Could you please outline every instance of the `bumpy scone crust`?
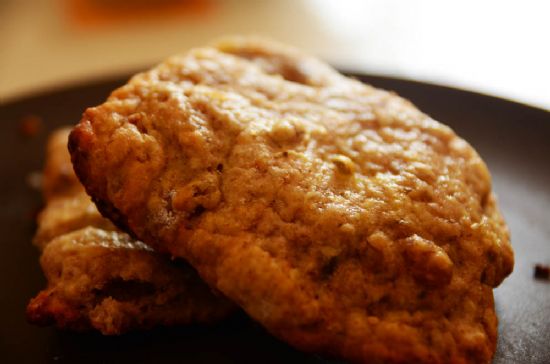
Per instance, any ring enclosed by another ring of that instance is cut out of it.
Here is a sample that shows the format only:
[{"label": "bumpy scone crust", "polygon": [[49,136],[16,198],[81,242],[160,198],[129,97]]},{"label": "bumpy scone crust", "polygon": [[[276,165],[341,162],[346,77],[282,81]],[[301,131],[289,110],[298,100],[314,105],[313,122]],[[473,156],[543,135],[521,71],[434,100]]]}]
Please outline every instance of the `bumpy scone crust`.
[{"label": "bumpy scone crust", "polygon": [[124,86],[114,91],[104,104],[86,110],[79,125],[71,133],[69,145],[77,174],[104,214],[154,248],[187,259],[210,285],[215,286],[273,333],[299,348],[362,362],[414,362],[439,363],[488,362],[495,351],[496,327],[492,288],[511,272],[514,263],[508,232],[494,201],[488,169],[475,151],[449,129],[417,110],[411,103],[391,93],[382,91],[345,77],[319,61],[286,46],[248,38],[235,38],[173,57],[148,72],[136,75]]},{"label": "bumpy scone crust", "polygon": [[67,142],[70,129],[62,129],[53,133],[49,140],[43,182],[43,191],[46,205],[38,218],[38,229],[34,242],[42,250],[41,265],[48,282],[48,287],[31,300],[27,308],[27,315],[30,322],[41,325],[55,325],[63,329],[82,330],[94,329],[106,334],[119,334],[132,330],[141,330],[160,325],[171,325],[214,322],[222,319],[235,310],[235,306],[226,299],[214,293],[200,278],[192,267],[181,261],[175,262],[154,252],[147,246],[115,228],[109,221],[101,216],[74,175],[67,147]]}]

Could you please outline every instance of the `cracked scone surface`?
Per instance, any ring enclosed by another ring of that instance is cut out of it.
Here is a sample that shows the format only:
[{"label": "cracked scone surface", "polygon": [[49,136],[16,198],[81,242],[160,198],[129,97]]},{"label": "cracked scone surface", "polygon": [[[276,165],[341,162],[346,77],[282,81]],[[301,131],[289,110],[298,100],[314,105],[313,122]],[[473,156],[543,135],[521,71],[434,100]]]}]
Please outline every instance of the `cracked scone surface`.
[{"label": "cracked scone surface", "polygon": [[187,259],[207,282],[220,290],[273,333],[300,349],[362,362],[414,362],[441,363],[489,362],[494,352],[497,333],[492,291],[512,270],[513,258],[507,229],[496,206],[487,167],[469,144],[455,135],[452,130],[426,116],[403,98],[342,76],[323,63],[286,46],[250,38],[234,38],[172,57],[150,71],[136,75],[124,86],[114,91],[104,104],[86,110],[79,125],[71,133],[69,145],[77,174],[102,212],[155,249]]},{"label": "cracked scone surface", "polygon": [[60,328],[75,330],[85,330],[94,329],[108,335],[119,334],[133,330],[142,330],[161,325],[177,325],[214,322],[229,316],[235,309],[234,305],[220,295],[214,294],[189,265],[181,261],[175,261],[154,252],[149,247],[118,230],[106,219],[101,216],[74,175],[67,146],[67,142],[70,129],[62,129],[53,133],[49,140],[44,170],[43,191],[46,204],[38,219],[38,230],[33,241],[42,251],[40,262],[49,285],[28,303],[27,316],[30,322],[40,325],[54,325]]}]

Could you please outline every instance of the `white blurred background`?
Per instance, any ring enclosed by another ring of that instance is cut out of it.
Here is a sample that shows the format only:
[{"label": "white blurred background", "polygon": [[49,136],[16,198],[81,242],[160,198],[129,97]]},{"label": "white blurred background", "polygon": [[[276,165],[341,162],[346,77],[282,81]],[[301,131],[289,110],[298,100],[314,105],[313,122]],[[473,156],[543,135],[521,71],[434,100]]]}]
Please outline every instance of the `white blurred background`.
[{"label": "white blurred background", "polygon": [[550,109],[550,0],[500,1],[490,0],[437,1],[433,0],[139,0],[0,0],[0,102],[51,88],[134,71],[151,66],[171,54],[192,46],[197,46],[224,34],[260,34],[301,47],[344,69],[438,83],[491,94]]}]

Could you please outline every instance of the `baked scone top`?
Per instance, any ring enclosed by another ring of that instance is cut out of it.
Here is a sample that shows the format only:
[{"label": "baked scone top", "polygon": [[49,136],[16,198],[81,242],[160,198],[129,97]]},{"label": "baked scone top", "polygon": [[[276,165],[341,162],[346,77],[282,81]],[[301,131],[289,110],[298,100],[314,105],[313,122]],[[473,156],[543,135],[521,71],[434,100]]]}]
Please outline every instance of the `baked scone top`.
[{"label": "baked scone top", "polygon": [[332,353],[355,361],[370,357],[401,361],[413,358],[418,361],[487,360],[493,354],[496,331],[491,289],[512,271],[513,258],[508,231],[496,207],[487,167],[468,143],[400,97],[344,77],[325,64],[288,47],[252,38],[234,38],[173,57],[151,70],[133,77],[128,84],[113,92],[104,104],[87,110],[70,136],[70,147],[77,174],[104,214],[157,250],[188,259],[206,281],[223,292],[274,333],[303,349]]}]

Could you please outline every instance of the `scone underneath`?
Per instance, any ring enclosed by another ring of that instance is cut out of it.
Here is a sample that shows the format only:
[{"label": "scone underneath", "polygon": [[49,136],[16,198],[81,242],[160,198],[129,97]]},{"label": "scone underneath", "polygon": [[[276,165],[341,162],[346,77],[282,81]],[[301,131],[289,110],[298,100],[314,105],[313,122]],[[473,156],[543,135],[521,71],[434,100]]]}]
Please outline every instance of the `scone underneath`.
[{"label": "scone underneath", "polygon": [[29,322],[40,325],[55,325],[60,328],[80,331],[94,329],[106,335],[120,334],[132,330],[142,330],[162,325],[170,326],[194,323],[207,323],[221,320],[231,312],[233,306],[221,297],[216,297],[192,269],[182,262],[173,262],[154,253],[142,243],[134,240],[122,232],[105,230],[89,226],[60,236],[50,241],[44,249],[40,261],[49,286],[30,301],[27,310]]}]

